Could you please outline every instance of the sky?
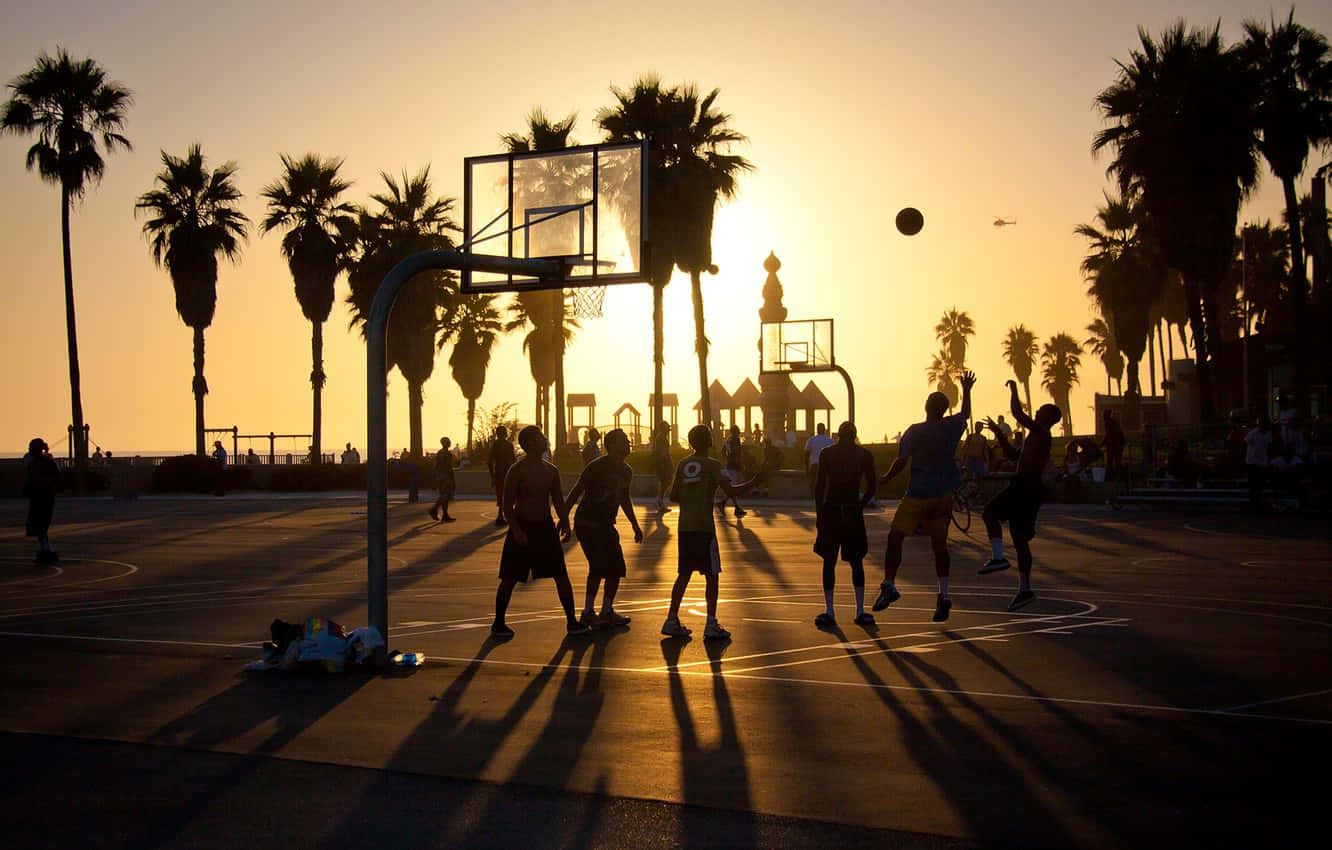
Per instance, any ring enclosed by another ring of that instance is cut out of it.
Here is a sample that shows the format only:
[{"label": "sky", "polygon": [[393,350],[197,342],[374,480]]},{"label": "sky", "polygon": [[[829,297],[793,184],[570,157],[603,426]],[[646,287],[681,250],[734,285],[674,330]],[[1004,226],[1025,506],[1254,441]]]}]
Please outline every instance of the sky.
[{"label": "sky", "polygon": [[[245,214],[262,219],[261,187],[280,176],[280,153],[341,157],[354,203],[381,189],[380,171],[414,173],[429,163],[437,194],[461,197],[463,157],[498,152],[502,133],[522,131],[533,107],[557,117],[577,112],[576,141],[600,142],[595,113],[644,73],[722,91],[716,104],[750,140],[735,149],[758,166],[716,216],[712,242],[719,274],[703,278],[710,374],[731,390],[757,373],[758,315],[768,253],[777,255],[790,319],[834,317],[837,361],[853,377],[861,439],[890,437],[922,417],[935,324],[949,307],[968,311],[976,323],[966,362],[978,372],[975,407],[983,415],[1006,410],[1001,342],[1007,328],[1023,322],[1042,339],[1062,331],[1081,339],[1094,316],[1078,266],[1088,246],[1072,229],[1095,218],[1110,160],[1091,155],[1092,136],[1104,125],[1093,101],[1138,44],[1138,27],[1158,34],[1175,19],[1220,28],[1227,43],[1240,39],[1243,20],[1289,10],[1254,2],[935,2],[675,2],[649,17],[639,2],[303,2],[78,2],[7,3],[0,35],[0,79],[11,81],[58,47],[93,58],[135,94],[125,132],[135,148],[108,156],[106,174],[72,213],[72,249],[84,411],[95,444],[121,454],[192,449],[191,332],[177,317],[169,276],[153,264],[133,201],[153,186],[163,151],[179,156],[197,141],[212,167],[234,159]],[[19,452],[37,434],[63,454],[70,413],[61,264],[59,191],[23,168],[28,138],[0,136],[0,277],[9,354],[0,364],[0,385],[13,408],[0,422],[0,452]],[[307,433],[311,424],[310,333],[279,250],[280,234],[252,234],[238,261],[219,270],[217,314],[206,335],[207,424],[248,433]],[[626,401],[645,411],[652,382],[650,288],[627,284],[607,291],[603,319],[586,321],[566,356],[566,391],[596,394],[598,426]],[[325,336],[324,446],[365,445],[366,358],[359,330],[350,330],[342,278]],[[681,395],[681,425],[693,424],[698,385],[688,278],[678,271],[665,296],[665,391]],[[533,388],[516,333],[496,345],[480,407],[516,402],[521,419],[532,419]],[[467,406],[448,370],[446,349],[425,389],[425,446],[445,435],[465,440]],[[1092,392],[1105,389],[1105,370],[1088,355],[1070,405],[1076,431],[1090,430]],[[1280,220],[1281,187],[1264,168],[1264,180],[1241,212],[1242,221]],[[407,389],[395,371],[389,381],[389,445],[408,444]],[[1332,6],[1297,5],[1297,22],[1332,35]],[[909,239],[893,229],[894,214],[908,205],[924,212],[923,232]],[[833,425],[845,417],[845,389],[836,373],[815,377],[835,406]],[[1314,154],[1300,190],[1328,155]],[[1018,223],[994,228],[999,215]]]}]

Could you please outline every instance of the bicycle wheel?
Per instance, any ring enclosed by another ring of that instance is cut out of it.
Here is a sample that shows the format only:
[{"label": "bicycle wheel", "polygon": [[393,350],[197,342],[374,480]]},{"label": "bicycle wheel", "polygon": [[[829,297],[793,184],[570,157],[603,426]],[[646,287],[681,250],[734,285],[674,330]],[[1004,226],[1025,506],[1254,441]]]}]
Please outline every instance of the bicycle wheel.
[{"label": "bicycle wheel", "polygon": [[971,510],[966,496],[960,491],[955,491],[952,504],[951,521],[961,533],[967,533],[971,520]]}]

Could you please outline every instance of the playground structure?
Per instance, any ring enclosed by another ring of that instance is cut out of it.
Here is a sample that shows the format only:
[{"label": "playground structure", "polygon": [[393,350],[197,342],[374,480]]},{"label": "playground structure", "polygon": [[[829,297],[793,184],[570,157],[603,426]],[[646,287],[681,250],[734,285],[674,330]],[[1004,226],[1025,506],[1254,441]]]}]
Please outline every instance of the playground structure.
[{"label": "playground structure", "polygon": [[[311,461],[309,448],[312,443],[312,434],[278,434],[274,432],[249,434],[241,434],[237,425],[229,428],[204,428],[205,440],[212,435],[231,436],[231,448],[228,459],[228,464],[239,464],[247,462],[239,452],[239,442],[243,440],[247,441],[247,450],[252,447],[253,441],[265,439],[268,443],[268,454],[257,454],[257,462],[268,465],[307,463]],[[279,454],[276,449],[278,440],[292,440],[292,450]],[[325,453],[319,462],[333,462],[335,458],[332,454]],[[303,451],[298,448],[302,442],[307,446]]]}]

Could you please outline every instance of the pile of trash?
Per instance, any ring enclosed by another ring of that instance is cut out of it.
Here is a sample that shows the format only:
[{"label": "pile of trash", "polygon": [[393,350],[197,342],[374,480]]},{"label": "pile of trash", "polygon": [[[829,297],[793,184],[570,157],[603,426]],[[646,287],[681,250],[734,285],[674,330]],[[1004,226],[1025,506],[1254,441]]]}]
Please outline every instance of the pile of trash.
[{"label": "pile of trash", "polygon": [[275,619],[270,626],[270,640],[264,643],[261,650],[262,659],[246,665],[245,671],[292,670],[308,668],[321,669],[327,672],[341,672],[348,666],[367,666],[372,665],[376,649],[385,646],[385,642],[377,627],[367,626],[348,631],[339,623],[323,618],[311,616],[302,624]]}]

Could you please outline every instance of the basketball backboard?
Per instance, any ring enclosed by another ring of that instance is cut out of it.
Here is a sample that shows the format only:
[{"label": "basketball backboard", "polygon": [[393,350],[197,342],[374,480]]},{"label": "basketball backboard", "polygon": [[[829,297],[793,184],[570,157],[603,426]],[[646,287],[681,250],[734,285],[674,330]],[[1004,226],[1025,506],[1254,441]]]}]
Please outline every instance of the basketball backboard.
[{"label": "basketball backboard", "polygon": [[760,362],[760,374],[808,371],[834,371],[836,366],[833,344],[833,319],[828,319],[804,320],[761,323]]},{"label": "basketball backboard", "polygon": [[[465,158],[463,253],[470,261],[461,273],[461,289],[466,292],[491,292],[607,285],[645,281],[647,221],[646,142],[583,146],[543,152],[508,153]],[[491,259],[560,259],[566,274],[547,278],[476,268]]]}]

